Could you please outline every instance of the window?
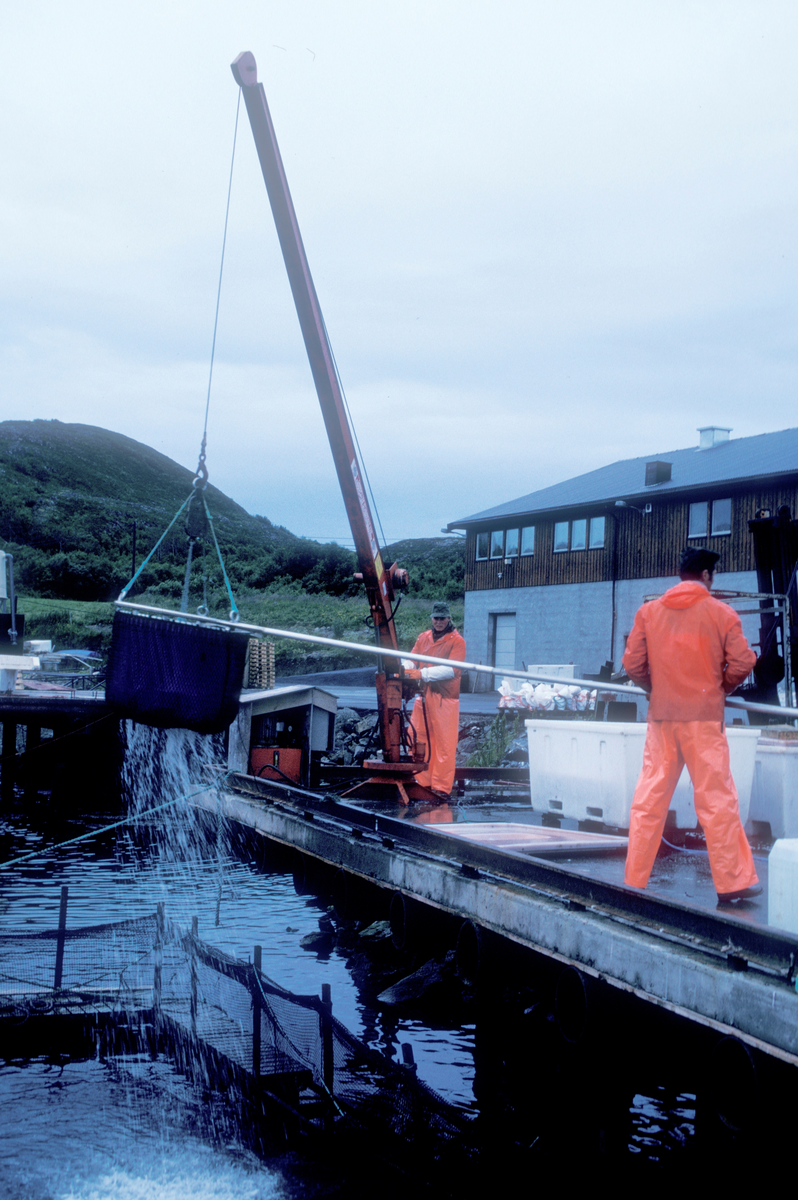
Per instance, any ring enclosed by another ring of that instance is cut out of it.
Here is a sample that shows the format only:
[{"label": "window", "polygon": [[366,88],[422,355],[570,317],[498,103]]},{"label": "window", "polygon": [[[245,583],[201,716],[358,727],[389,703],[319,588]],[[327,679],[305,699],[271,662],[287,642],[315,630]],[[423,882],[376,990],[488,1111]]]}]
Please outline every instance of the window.
[{"label": "window", "polygon": [[706,501],[691,503],[689,507],[689,515],[688,538],[706,537],[708,525],[707,520],[707,514],[708,506]]},{"label": "window", "polygon": [[476,534],[475,545],[475,557],[477,561],[489,559],[494,560],[530,555],[534,554],[534,525],[522,528],[513,528],[506,530],[481,531]]},{"label": "window", "polygon": [[702,501],[689,504],[688,538],[704,538],[711,532],[712,536],[731,535],[731,510],[732,502],[730,497],[714,500],[710,502]]},{"label": "window", "polygon": [[587,526],[587,519],[583,519],[573,520],[571,527],[571,543],[570,547],[572,551],[577,550],[583,550],[586,548]]},{"label": "window", "polygon": [[556,522],[554,528],[554,553],[567,551],[569,547],[569,521]]},{"label": "window", "polygon": [[720,535],[729,535],[731,532],[731,498],[713,500],[711,507],[712,509],[712,520],[711,531],[713,536]]},{"label": "window", "polygon": [[590,518],[589,549],[603,548],[605,543],[605,516]]}]

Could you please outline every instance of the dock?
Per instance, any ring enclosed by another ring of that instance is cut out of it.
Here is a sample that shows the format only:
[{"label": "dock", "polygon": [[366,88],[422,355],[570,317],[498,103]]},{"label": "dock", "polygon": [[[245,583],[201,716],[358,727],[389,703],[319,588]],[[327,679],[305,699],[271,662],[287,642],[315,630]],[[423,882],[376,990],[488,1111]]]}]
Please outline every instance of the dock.
[{"label": "dock", "polygon": [[[762,1102],[794,1087],[798,1053],[798,936],[767,926],[765,909],[750,905],[733,910],[717,908],[715,895],[688,854],[689,898],[669,880],[670,868],[645,893],[623,886],[625,839],[536,825],[529,805],[497,803],[481,811],[458,805],[407,811],[369,803],[352,804],[238,774],[227,780],[220,794],[225,817],[253,840],[266,839],[291,851],[295,872],[315,881],[323,877],[337,907],[351,910],[370,891],[383,915],[389,915],[396,945],[407,945],[437,924],[446,948],[455,949],[458,973],[469,982],[494,988],[506,964],[519,953],[528,956],[527,975],[547,998],[566,1043],[589,1043],[591,1028],[607,1068],[636,1052],[628,1029],[641,1019],[650,1030],[668,1030],[660,1048],[663,1063],[670,1066],[678,1059],[684,1071],[705,1080],[722,1076],[725,1092],[738,1107],[753,1086]],[[216,791],[197,796],[194,802],[215,819],[219,805]],[[662,1033],[646,1034],[656,1044]]]},{"label": "dock", "polygon": [[34,791],[42,785],[67,794],[77,777],[109,799],[118,791],[118,779],[123,753],[119,720],[100,691],[64,690],[22,690],[0,694],[0,728],[3,734],[0,749],[0,788],[6,796],[17,782]]}]

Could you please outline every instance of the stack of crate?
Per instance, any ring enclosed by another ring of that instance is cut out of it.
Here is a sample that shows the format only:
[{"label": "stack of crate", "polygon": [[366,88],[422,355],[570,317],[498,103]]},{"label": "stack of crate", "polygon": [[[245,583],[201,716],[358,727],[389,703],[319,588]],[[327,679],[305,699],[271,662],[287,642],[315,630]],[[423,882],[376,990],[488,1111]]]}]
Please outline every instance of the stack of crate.
[{"label": "stack of crate", "polygon": [[249,640],[247,687],[251,689],[270,690],[275,687],[275,652],[274,643],[254,638]]}]

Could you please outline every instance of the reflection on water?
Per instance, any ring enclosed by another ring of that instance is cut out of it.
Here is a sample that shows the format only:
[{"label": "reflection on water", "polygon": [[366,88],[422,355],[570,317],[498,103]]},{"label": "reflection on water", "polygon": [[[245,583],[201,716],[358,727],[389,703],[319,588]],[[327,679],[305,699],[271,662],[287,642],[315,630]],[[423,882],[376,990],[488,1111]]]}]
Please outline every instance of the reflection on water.
[{"label": "reflection on water", "polygon": [[696,1096],[688,1094],[669,1095],[664,1088],[658,1088],[654,1096],[635,1095],[630,1113],[631,1123],[630,1152],[653,1163],[667,1162],[670,1155],[689,1146],[695,1134]]},{"label": "reflection on water", "polygon": [[[88,830],[112,823],[120,814],[65,815],[51,812],[46,801],[22,806],[0,823],[0,838],[6,862],[37,848],[41,853],[0,874],[2,932],[33,932],[56,928],[61,885],[69,886],[69,929],[148,915],[163,901],[171,921],[186,929],[197,915],[199,937],[246,961],[260,944],[264,972],[293,992],[318,995],[324,983],[331,986],[335,1016],[370,1045],[399,1059],[399,1041],[413,1045],[419,1076],[464,1109],[473,1105],[472,1033],[465,1029],[436,1030],[383,1013],[362,996],[349,968],[350,953],[337,945],[322,952],[303,950],[301,939],[318,931],[327,907],[314,897],[299,896],[285,867],[252,862],[235,850],[223,819],[200,831],[189,794],[220,775],[212,740],[179,731],[162,732],[141,727],[132,730],[125,767],[130,812],[140,815],[167,804],[157,815],[90,840],[64,845]],[[237,1146],[231,1115],[212,1108],[212,1096],[198,1099],[191,1086],[166,1063],[68,1062],[58,1067],[41,1062],[0,1067],[0,1106],[17,1117],[5,1125],[0,1171],[0,1196],[85,1200],[149,1196],[186,1198],[336,1194],[334,1185],[297,1166],[287,1179],[269,1171]]]},{"label": "reflection on water", "polygon": [[[189,798],[194,789],[222,777],[212,740],[177,731],[165,733],[140,727],[131,731],[125,770],[131,812],[140,815],[167,804],[144,822],[105,833],[93,841],[55,846],[114,820],[119,814],[64,817],[42,801],[22,806],[0,821],[0,847],[6,862],[35,848],[43,853],[0,874],[0,914],[4,931],[32,932],[56,927],[60,886],[69,886],[69,928],[149,915],[163,901],[171,921],[186,929],[197,916],[199,937],[247,961],[260,944],[265,973],[293,992],[319,994],[324,983],[331,987],[335,1015],[366,1043],[399,1061],[399,1043],[411,1044],[420,1078],[461,1109],[475,1113],[475,1027],[444,1016],[436,1026],[380,1008],[374,1000],[375,987],[349,941],[309,951],[300,944],[329,918],[325,901],[297,894],[283,861],[252,861],[232,840],[221,816],[200,832]],[[4,1148],[0,1153],[0,1195],[38,1200],[124,1200],[146,1196],[176,1198],[336,1195],[329,1181],[295,1184],[295,1176],[268,1169],[240,1149],[228,1115],[208,1096],[201,1098],[165,1063],[113,1061],[0,1067],[0,1104],[15,1120],[6,1123]],[[687,1143],[693,1127],[688,1097],[635,1099],[630,1146],[639,1156],[657,1162],[660,1153]],[[483,1098],[494,1093],[491,1071],[483,1063]],[[524,1135],[533,1146],[538,1130],[530,1128]],[[500,1048],[511,1064],[514,1047]]]}]

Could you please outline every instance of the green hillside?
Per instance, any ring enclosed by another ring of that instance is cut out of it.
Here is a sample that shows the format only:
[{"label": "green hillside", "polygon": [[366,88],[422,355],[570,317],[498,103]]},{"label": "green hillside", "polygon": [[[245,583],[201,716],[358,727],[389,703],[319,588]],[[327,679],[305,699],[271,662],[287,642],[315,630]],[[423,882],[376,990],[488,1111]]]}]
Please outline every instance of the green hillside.
[{"label": "green hillside", "polygon": [[[31,594],[49,598],[96,601],[114,599],[130,577],[135,521],[139,564],[191,491],[193,474],[164,455],[128,437],[92,426],[36,420],[0,422],[0,546],[14,554],[18,587]],[[278,581],[300,581],[306,590],[344,594],[350,590],[355,556],[340,547],[323,545],[297,537],[264,517],[252,516],[211,485],[205,493],[228,569],[238,588],[263,590]],[[179,595],[186,558],[186,538],[181,516],[135,590],[173,599]]]},{"label": "green hillside", "polygon": [[409,539],[387,546],[382,553],[386,565],[396,561],[409,572],[409,583],[408,595],[451,601],[462,600],[464,593],[465,539],[453,536],[426,539]]},{"label": "green hillside", "polygon": [[[17,590],[25,596],[57,601],[109,602],[131,578],[134,522],[139,566],[192,490],[193,473],[157,451],[123,435],[87,425],[35,420],[0,422],[0,547],[14,554]],[[341,547],[303,539],[263,517],[251,515],[211,485],[205,492],[227,568],[243,615],[267,595],[363,598],[361,586],[354,584],[355,555]],[[410,574],[410,598],[458,600],[463,595],[464,547],[460,538],[410,539],[384,548],[384,562],[398,561]],[[130,597],[172,605],[180,599],[186,560],[186,535],[182,516],[142,575]],[[215,556],[206,560],[211,611],[229,608]],[[201,561],[194,562],[192,606],[200,602]]]}]

